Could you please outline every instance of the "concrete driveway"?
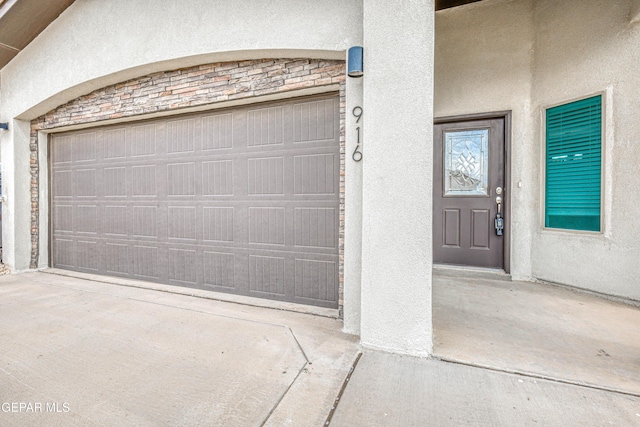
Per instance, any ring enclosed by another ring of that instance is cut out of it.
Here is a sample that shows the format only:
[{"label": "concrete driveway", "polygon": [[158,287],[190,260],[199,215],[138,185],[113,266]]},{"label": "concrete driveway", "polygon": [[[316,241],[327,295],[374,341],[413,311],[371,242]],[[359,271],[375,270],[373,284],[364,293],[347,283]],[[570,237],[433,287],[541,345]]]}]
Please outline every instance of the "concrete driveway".
[{"label": "concrete driveway", "polygon": [[340,333],[341,322],[331,318],[255,307],[157,291],[121,286],[39,272],[0,277],[0,426],[62,425],[66,426],[109,425],[205,425],[243,426],[266,425],[323,425],[358,352],[357,338]]}]

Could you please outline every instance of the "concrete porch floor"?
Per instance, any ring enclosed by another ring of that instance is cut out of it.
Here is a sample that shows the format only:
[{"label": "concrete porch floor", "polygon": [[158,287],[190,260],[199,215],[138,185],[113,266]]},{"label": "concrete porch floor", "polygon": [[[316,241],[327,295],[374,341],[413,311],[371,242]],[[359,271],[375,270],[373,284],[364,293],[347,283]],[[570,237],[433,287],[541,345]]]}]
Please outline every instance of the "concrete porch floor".
[{"label": "concrete porch floor", "polygon": [[444,360],[497,370],[633,394],[640,396],[640,308],[569,289],[548,284],[449,276],[434,273],[434,352],[436,357]]},{"label": "concrete porch floor", "polygon": [[428,360],[365,351],[352,375],[331,424],[341,426],[551,426],[563,427],[584,426],[640,426],[640,309],[564,288],[535,283],[505,281],[503,277],[491,279],[492,274],[471,272],[455,277],[435,273],[433,287],[434,359]]},{"label": "concrete porch floor", "polygon": [[[638,309],[559,289],[524,283],[436,277],[434,285],[434,315],[437,359],[421,359],[365,350],[354,368],[359,353],[358,338],[341,333],[342,322],[318,312],[311,314],[292,312],[297,306],[278,310],[215,300],[217,294],[176,294],[174,288],[140,282],[113,284],[110,279],[79,275],[85,278],[40,272],[0,276],[0,426],[183,425],[230,426],[323,426],[330,417],[330,426],[571,426],[640,425],[640,398],[633,393],[638,384]],[[628,393],[608,391],[626,386]],[[528,376],[509,373],[518,371],[533,374]],[[569,383],[595,384],[594,388]],[[21,410],[19,404],[32,406]]]}]

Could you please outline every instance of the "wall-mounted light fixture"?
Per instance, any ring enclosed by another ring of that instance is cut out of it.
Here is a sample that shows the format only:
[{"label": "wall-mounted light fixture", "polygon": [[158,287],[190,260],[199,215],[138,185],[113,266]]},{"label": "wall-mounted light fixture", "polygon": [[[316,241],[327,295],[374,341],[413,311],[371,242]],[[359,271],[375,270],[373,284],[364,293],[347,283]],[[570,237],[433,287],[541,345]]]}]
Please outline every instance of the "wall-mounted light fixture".
[{"label": "wall-mounted light fixture", "polygon": [[8,123],[0,123],[0,129],[7,130],[8,130]]},{"label": "wall-mounted light fixture", "polygon": [[354,46],[348,49],[348,76],[353,77],[363,77],[363,46]]}]

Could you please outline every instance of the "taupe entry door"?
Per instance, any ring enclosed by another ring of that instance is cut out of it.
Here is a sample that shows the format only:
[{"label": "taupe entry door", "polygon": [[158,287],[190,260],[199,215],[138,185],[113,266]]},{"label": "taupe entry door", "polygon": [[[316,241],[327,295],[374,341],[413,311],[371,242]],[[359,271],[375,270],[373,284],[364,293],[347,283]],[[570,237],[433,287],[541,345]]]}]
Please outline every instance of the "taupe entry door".
[{"label": "taupe entry door", "polygon": [[495,268],[504,269],[504,235],[498,235],[495,221],[499,207],[504,217],[505,183],[504,119],[498,119],[473,121],[438,124],[434,127],[434,196],[433,229],[434,263]]},{"label": "taupe entry door", "polygon": [[261,104],[55,134],[51,139],[52,223],[52,265],[59,268],[131,278],[329,307],[338,306],[339,259],[338,254],[340,144],[339,97],[332,95]]}]

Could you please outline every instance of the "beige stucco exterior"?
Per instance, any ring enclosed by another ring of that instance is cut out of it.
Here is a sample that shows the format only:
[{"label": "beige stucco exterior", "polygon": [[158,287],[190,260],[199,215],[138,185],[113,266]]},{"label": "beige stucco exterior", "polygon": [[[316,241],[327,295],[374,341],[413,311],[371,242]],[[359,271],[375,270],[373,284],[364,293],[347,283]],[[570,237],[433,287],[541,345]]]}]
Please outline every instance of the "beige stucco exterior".
[{"label": "beige stucco exterior", "polygon": [[[640,300],[640,227],[636,226],[640,213],[635,175],[640,159],[636,145],[640,137],[637,101],[640,90],[637,73],[640,62],[640,0],[566,0],[487,0],[434,13],[433,1],[363,0],[209,2],[205,0],[137,2],[118,0],[106,2],[78,0],[1,71],[0,122],[9,122],[10,131],[0,132],[4,195],[3,228],[4,261],[16,271],[27,270],[31,254],[30,121],[60,105],[99,88],[155,72],[221,61],[268,58],[317,58],[346,60],[348,47],[361,44],[365,49],[365,76],[361,79],[347,78],[345,111],[346,159],[344,278],[344,331],[360,335],[364,346],[426,357],[431,351],[431,246],[432,128],[433,118],[492,112],[511,111],[511,180],[506,184],[511,195],[510,232],[510,274],[517,279],[550,281],[619,297]],[[604,94],[603,233],[544,230],[543,108],[599,93]],[[47,200],[46,133],[40,132],[40,199]],[[40,210],[40,267],[47,267],[47,210]],[[361,127],[363,162],[350,161],[356,142],[356,127]],[[363,107],[363,119],[358,124],[350,113],[356,105]]]}]

